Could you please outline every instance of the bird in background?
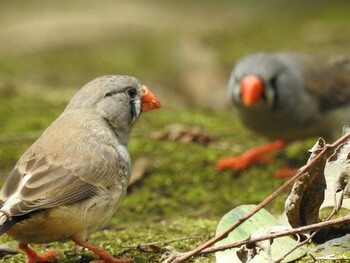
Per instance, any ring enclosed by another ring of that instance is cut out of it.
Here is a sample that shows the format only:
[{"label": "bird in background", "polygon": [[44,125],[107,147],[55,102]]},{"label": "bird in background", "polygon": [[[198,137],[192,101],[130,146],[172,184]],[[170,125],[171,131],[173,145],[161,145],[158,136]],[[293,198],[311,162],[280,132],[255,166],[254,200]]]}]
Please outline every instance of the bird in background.
[{"label": "bird in background", "polygon": [[236,157],[230,157],[219,160],[216,165],[218,169],[222,170],[226,169],[241,170],[246,168],[255,163],[266,162],[272,160],[267,155],[272,152],[283,149],[290,142],[311,137],[320,136],[328,140],[333,140],[340,137],[344,124],[349,124],[350,102],[350,60],[342,57],[330,57],[296,53],[256,53],[244,57],[237,62],[230,76],[228,87],[228,93],[238,117],[246,127],[269,140],[268,144],[253,148]]},{"label": "bird in background", "polygon": [[160,107],[160,102],[146,86],[142,85],[138,79],[128,76],[111,75],[97,78],[82,87],[71,100],[64,111],[43,133],[21,157],[6,180],[0,192],[0,234],[6,233],[19,242],[19,248],[26,254],[28,263],[44,262],[59,256],[59,251],[49,251],[38,255],[28,244],[33,243],[46,243],[71,239],[78,245],[87,248],[99,256],[98,262],[112,262],[127,263],[130,259],[117,259],[107,252],[87,242],[88,236],[103,226],[114,213],[121,198],[125,195],[131,171],[131,162],[127,146],[131,130],[141,113],[149,111]]}]

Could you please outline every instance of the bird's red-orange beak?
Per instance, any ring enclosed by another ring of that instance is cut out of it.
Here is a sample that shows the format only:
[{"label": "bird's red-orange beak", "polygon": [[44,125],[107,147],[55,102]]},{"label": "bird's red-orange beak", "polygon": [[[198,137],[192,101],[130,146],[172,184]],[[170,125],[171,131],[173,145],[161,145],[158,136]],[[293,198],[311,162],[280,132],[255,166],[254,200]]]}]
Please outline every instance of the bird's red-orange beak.
[{"label": "bird's red-orange beak", "polygon": [[141,100],[142,106],[142,111],[145,112],[155,109],[160,108],[161,106],[160,102],[154,94],[144,85],[143,86],[143,93],[144,93]]},{"label": "bird's red-orange beak", "polygon": [[242,79],[240,85],[241,97],[245,106],[249,106],[256,102],[257,102],[261,100],[263,95],[263,82],[258,76],[252,75],[248,75],[243,78]]}]

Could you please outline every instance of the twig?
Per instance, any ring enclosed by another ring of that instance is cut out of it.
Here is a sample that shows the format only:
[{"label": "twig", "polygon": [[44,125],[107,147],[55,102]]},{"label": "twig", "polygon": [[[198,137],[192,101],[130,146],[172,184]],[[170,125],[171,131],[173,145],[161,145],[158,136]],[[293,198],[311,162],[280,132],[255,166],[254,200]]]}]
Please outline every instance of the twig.
[{"label": "twig", "polygon": [[174,259],[171,263],[178,263],[183,262],[192,257],[198,254],[202,251],[225,237],[236,228],[268,204],[298,180],[323,157],[334,151],[336,147],[343,143],[350,138],[350,133],[347,133],[335,142],[332,144],[326,144],[323,150],[312,160],[307,164],[299,169],[295,176],[294,176],[288,181],[276,190],[271,194],[251,211],[249,213],[242,217],[223,232],[204,243],[191,251],[181,254]]},{"label": "twig", "polygon": [[294,247],[288,251],[283,255],[281,257],[274,261],[274,263],[278,263],[282,261],[284,259],[290,254],[297,249],[306,244],[310,242],[311,239],[315,236],[318,231],[317,229],[315,232],[314,232],[305,239],[304,241],[300,242],[300,240],[298,240],[298,244]]},{"label": "twig", "polygon": [[258,242],[264,240],[271,239],[298,234],[302,234],[303,233],[317,230],[335,225],[341,224],[345,223],[350,222],[350,215],[348,215],[343,217],[314,224],[297,228],[272,233],[268,234],[254,238],[247,238],[225,245],[209,248],[206,249],[200,252],[201,255],[229,249],[243,245],[249,243],[253,243]]}]

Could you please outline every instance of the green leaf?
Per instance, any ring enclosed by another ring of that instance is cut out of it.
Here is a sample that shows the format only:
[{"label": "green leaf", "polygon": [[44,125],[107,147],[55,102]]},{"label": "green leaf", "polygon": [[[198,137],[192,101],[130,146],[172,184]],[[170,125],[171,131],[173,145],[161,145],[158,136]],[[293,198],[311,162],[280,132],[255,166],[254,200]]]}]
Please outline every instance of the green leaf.
[{"label": "green leaf", "polygon": [[[251,233],[262,232],[268,232],[271,228],[279,225],[277,219],[266,210],[262,209],[246,221],[228,235],[228,237],[216,243],[215,246],[226,245],[248,237]],[[256,205],[242,205],[232,210],[221,219],[217,227],[216,235],[220,234],[240,218],[252,210]],[[274,240],[271,246],[272,259],[276,259],[280,257],[298,244],[292,237],[282,237]],[[236,253],[237,248],[221,251],[216,253],[216,263],[239,263],[241,262]],[[299,248],[287,256],[282,262],[289,262],[301,257],[307,252],[306,246]],[[261,251],[260,254],[256,255],[250,262],[269,262],[267,254]]]}]

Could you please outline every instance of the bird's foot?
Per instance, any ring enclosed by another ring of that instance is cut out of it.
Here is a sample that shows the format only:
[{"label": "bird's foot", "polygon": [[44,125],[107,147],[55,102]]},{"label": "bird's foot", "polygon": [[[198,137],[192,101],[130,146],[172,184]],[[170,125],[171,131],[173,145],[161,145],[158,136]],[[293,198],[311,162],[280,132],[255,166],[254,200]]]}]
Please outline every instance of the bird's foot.
[{"label": "bird's foot", "polygon": [[46,262],[59,256],[60,253],[58,251],[52,250],[46,252],[41,254],[37,254],[34,250],[29,247],[28,244],[20,243],[19,243],[18,247],[26,254],[27,258],[26,263],[35,263]]},{"label": "bird's foot", "polygon": [[219,170],[233,170],[240,171],[246,169],[250,166],[254,164],[261,163],[268,163],[273,161],[273,159],[268,157],[264,156],[260,158],[254,158],[254,160],[248,157],[243,154],[239,156],[235,157],[231,157],[220,159],[216,164],[216,168]]},{"label": "bird's foot", "polygon": [[274,159],[266,155],[272,152],[283,149],[286,145],[286,143],[282,141],[278,140],[267,144],[250,149],[239,156],[236,157],[226,158],[219,160],[216,165],[216,168],[220,170],[225,170],[229,169],[236,170],[243,170],[247,168],[253,164],[260,163],[265,163],[270,162]]},{"label": "bird's foot", "polygon": [[91,263],[132,263],[133,261],[129,259],[123,258],[118,259],[113,257],[113,256],[104,250],[89,243],[76,236],[72,236],[72,240],[78,245],[86,248],[93,252],[99,256],[99,259],[91,261]]}]

